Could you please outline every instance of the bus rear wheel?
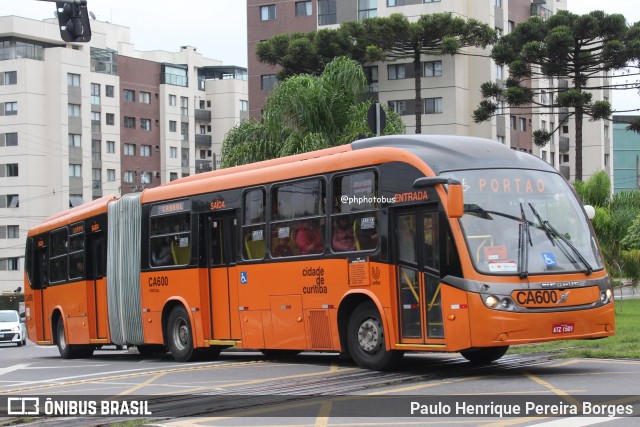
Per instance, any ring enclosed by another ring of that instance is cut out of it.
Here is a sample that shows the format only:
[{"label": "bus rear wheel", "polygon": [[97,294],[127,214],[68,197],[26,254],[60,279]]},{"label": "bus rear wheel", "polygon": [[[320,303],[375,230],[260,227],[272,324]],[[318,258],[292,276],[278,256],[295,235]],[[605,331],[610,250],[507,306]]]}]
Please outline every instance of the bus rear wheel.
[{"label": "bus rear wheel", "polygon": [[64,329],[64,324],[62,319],[57,321],[56,332],[56,336],[57,346],[60,354],[63,359],[84,358],[89,358],[93,356],[94,348],[93,346],[89,346],[71,345],[67,343],[67,341]]},{"label": "bus rear wheel", "polygon": [[177,306],[171,311],[167,325],[167,336],[169,351],[175,360],[181,362],[187,362],[192,360],[196,353],[193,344],[193,334],[189,316],[186,310],[183,306]]},{"label": "bus rear wheel", "polygon": [[348,346],[351,356],[357,365],[363,368],[375,370],[384,370],[389,369],[399,362],[403,355],[403,351],[387,350],[385,342],[386,338],[381,317],[374,303],[372,302],[366,302],[357,306],[349,320],[347,336],[348,340]]},{"label": "bus rear wheel", "polygon": [[501,346],[499,347],[492,347],[482,348],[464,351],[460,352],[462,356],[471,362],[477,364],[487,364],[497,360],[501,358],[508,350],[509,346]]}]

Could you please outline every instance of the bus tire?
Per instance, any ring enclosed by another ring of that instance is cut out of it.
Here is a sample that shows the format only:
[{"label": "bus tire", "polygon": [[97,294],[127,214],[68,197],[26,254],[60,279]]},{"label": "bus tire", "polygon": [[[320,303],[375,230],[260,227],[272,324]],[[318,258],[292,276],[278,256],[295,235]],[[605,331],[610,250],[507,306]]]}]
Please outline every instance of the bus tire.
[{"label": "bus tire", "polygon": [[499,347],[491,347],[475,349],[471,350],[461,351],[461,355],[472,363],[477,364],[487,364],[497,360],[501,358],[508,350],[509,346],[501,346]]},{"label": "bus tire", "polygon": [[381,317],[375,305],[371,301],[362,303],[356,307],[349,320],[347,336],[349,351],[355,363],[362,368],[377,370],[385,370],[391,368],[400,361],[403,355],[403,351],[391,350],[386,350],[385,338],[386,338]]},{"label": "bus tire", "polygon": [[168,319],[166,338],[167,336],[169,350],[174,359],[179,362],[187,362],[193,360],[196,353],[193,344],[193,334],[188,313],[184,307],[180,305],[173,308]]},{"label": "bus tire", "polygon": [[57,345],[60,355],[64,359],[71,359],[81,357],[81,353],[76,346],[67,344],[67,341],[64,329],[64,324],[62,319],[59,319],[56,326],[56,337]]}]

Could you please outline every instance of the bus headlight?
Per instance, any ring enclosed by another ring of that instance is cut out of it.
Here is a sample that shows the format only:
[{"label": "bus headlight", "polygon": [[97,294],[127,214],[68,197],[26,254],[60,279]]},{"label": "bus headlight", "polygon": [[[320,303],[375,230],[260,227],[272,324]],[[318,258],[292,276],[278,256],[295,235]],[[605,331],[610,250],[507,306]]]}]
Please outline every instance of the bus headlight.
[{"label": "bus headlight", "polygon": [[508,298],[503,298],[501,301],[502,308],[504,309],[508,309],[511,305],[511,300]]},{"label": "bus headlight", "polygon": [[611,289],[606,289],[606,290],[601,292],[600,299],[602,303],[607,303],[611,301],[613,295]]},{"label": "bus headlight", "polygon": [[606,288],[606,294],[607,298],[609,301],[612,300],[613,296],[612,290],[608,288],[607,290]]},{"label": "bus headlight", "polygon": [[493,308],[497,305],[498,301],[499,300],[495,297],[493,296],[489,296],[485,298],[485,303],[488,307]]}]

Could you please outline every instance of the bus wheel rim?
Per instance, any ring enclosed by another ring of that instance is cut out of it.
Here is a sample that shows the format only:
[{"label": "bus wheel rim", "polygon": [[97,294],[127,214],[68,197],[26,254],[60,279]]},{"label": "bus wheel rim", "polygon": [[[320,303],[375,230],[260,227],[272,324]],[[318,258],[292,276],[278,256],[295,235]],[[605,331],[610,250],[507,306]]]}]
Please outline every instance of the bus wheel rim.
[{"label": "bus wheel rim", "polygon": [[65,336],[64,331],[65,330],[61,329],[59,335],[58,340],[62,349],[66,348],[66,340]]},{"label": "bus wheel rim", "polygon": [[360,326],[358,330],[358,343],[365,352],[371,353],[377,351],[381,342],[381,330],[380,325],[377,319],[370,318],[365,320]]},{"label": "bus wheel rim", "polygon": [[189,339],[189,333],[187,324],[185,320],[181,318],[176,320],[174,328],[174,342],[176,346],[179,350],[183,350],[187,347]]}]

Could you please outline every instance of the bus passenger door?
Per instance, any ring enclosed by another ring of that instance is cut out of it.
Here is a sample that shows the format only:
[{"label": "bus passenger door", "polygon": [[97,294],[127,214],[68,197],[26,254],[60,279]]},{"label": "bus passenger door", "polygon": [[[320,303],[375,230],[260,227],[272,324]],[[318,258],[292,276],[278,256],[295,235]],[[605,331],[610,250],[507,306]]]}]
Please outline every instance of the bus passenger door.
[{"label": "bus passenger door", "polygon": [[94,318],[92,322],[92,327],[90,331],[90,337],[93,339],[107,339],[108,318],[107,313],[107,292],[105,276],[104,241],[104,235],[103,231],[87,235],[87,244],[88,248],[87,255],[87,284],[89,287],[87,294],[89,311]]},{"label": "bus passenger door", "polygon": [[38,324],[37,328],[40,332],[40,337],[36,334],[32,335],[33,331],[30,330],[29,334],[33,342],[41,341],[47,341],[52,339],[51,332],[51,328],[47,325],[46,320],[49,316],[46,310],[45,301],[45,291],[48,284],[48,270],[47,247],[43,247],[34,249],[34,275],[33,292],[34,298],[33,305],[34,309],[30,313],[31,319],[36,320],[30,324]]},{"label": "bus passenger door", "polygon": [[399,334],[402,344],[442,344],[444,336],[441,306],[440,283],[440,267],[439,263],[440,247],[439,216],[436,204],[432,207],[409,208],[398,211],[395,216],[395,246],[398,276],[397,280],[399,323]]},{"label": "bus passenger door", "polygon": [[235,212],[227,213],[209,214],[205,223],[206,237],[205,235],[207,261],[209,269],[209,299],[211,336],[213,340],[239,339],[239,332],[233,326],[231,316],[231,307],[237,307],[237,293],[235,283],[236,275],[232,273],[235,269],[236,256],[237,220]]}]

